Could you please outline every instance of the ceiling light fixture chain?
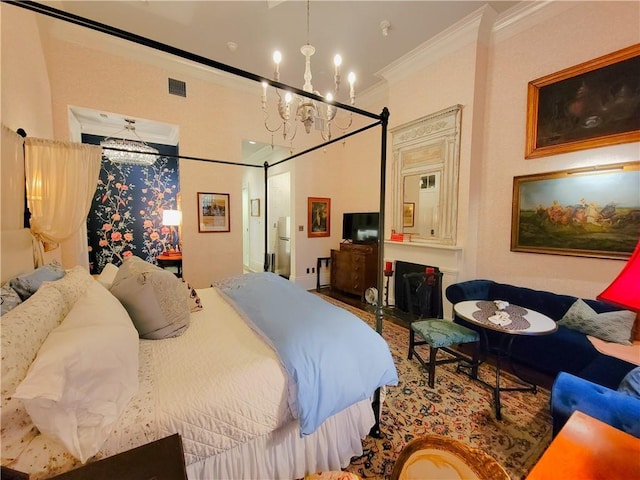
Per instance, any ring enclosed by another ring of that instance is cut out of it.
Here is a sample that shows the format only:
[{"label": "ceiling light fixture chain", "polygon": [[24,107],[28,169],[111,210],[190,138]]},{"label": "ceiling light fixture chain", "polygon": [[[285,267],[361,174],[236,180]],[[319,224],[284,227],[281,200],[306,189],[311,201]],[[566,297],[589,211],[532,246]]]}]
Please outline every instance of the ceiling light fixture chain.
[{"label": "ceiling light fixture chain", "polygon": [[[282,129],[283,139],[292,141],[297,132],[297,120],[304,125],[306,133],[310,133],[313,127],[320,132],[324,140],[330,140],[332,136],[331,130],[332,124],[344,131],[352,126],[352,113],[350,113],[347,126],[342,126],[332,123],[336,117],[337,108],[333,103],[339,92],[341,80],[340,69],[342,58],[338,53],[334,58],[334,91],[329,93],[325,97],[327,104],[320,104],[314,100],[306,97],[296,95],[295,118],[291,116],[292,110],[291,103],[295,100],[291,92],[285,92],[284,99],[277,89],[277,111],[280,118],[278,125],[273,128],[269,126],[269,114],[267,102],[267,92],[268,82],[262,82],[262,107],[265,117],[265,127],[271,134]],[[315,52],[315,47],[310,44],[310,0],[307,0],[307,43],[300,48],[301,53],[305,56],[305,65],[303,91],[321,96],[319,92],[314,89],[312,84],[311,57]],[[283,56],[278,50],[273,53],[274,69],[273,81],[280,82],[280,75],[279,66]],[[350,105],[355,106],[355,74],[351,71],[348,76],[350,87]]]}]

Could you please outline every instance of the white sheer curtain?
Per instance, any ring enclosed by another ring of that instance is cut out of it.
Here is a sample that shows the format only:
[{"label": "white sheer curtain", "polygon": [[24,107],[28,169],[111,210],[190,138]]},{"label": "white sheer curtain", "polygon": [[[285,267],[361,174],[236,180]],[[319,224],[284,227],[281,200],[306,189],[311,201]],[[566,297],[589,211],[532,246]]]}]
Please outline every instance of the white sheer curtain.
[{"label": "white sheer curtain", "polygon": [[[43,243],[45,251],[57,248],[60,243],[65,242],[65,248],[74,250],[70,256],[63,251],[63,263],[66,268],[79,264],[89,267],[86,234],[86,221],[99,176],[102,154],[101,147],[76,143],[39,139],[27,137],[25,141],[26,148],[25,159],[25,170],[28,207],[31,213],[31,230],[35,237]],[[71,246],[68,241],[75,239]],[[80,232],[85,232],[83,237]]]}]

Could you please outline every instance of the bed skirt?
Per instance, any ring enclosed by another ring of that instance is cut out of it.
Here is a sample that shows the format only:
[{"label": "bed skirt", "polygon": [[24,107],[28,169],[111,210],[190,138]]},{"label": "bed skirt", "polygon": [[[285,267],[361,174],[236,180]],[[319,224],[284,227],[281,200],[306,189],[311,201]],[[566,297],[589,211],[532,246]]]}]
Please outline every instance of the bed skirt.
[{"label": "bed skirt", "polygon": [[326,420],[313,434],[301,437],[298,422],[291,422],[268,435],[259,437],[230,450],[187,466],[189,480],[222,479],[246,480],[265,479],[283,479],[290,480],[303,477],[308,473],[331,470],[339,470],[347,466],[352,458],[363,455],[362,442],[375,422],[375,418],[370,400],[363,400]]}]

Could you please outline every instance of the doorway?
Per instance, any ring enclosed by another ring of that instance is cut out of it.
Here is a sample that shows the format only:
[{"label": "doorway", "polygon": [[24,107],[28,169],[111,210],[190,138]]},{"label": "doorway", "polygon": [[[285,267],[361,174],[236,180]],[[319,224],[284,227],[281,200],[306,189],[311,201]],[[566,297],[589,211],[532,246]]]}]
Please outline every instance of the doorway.
[{"label": "doorway", "polygon": [[[270,171],[267,183],[268,195],[265,194],[264,168],[245,167],[243,177],[242,197],[243,207],[243,262],[245,271],[263,271],[265,262],[265,223],[267,227],[267,243],[266,248],[267,268],[288,278],[293,248],[293,240],[290,235],[291,229],[286,225],[292,225],[291,212],[291,176],[286,164],[275,167],[276,173]],[[286,148],[244,140],[242,144],[242,163],[263,167],[265,162],[271,165],[289,156],[289,152]],[[266,206],[264,198],[268,197]]]}]

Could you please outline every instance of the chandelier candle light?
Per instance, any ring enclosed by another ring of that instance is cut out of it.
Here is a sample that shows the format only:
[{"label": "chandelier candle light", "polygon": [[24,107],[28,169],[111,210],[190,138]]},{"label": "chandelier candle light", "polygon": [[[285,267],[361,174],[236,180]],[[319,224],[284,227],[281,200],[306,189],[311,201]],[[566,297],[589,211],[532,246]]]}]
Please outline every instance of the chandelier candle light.
[{"label": "chandelier candle light", "polygon": [[115,134],[117,135],[124,131],[128,132],[128,136],[135,136],[138,140],[132,140],[108,137],[99,144],[103,147],[103,155],[113,162],[132,165],[149,166],[154,164],[158,157],[159,151],[145,143],[138,135],[135,129],[135,120],[129,119],[125,119],[126,124],[123,129]]},{"label": "chandelier candle light", "polygon": [[[319,106],[316,101],[306,97],[298,96],[295,111],[295,118],[304,125],[306,133],[310,133],[313,126],[320,131],[324,140],[331,140],[331,125],[336,116],[337,108],[330,103],[323,107]],[[262,109],[265,114],[265,127],[269,132],[274,133],[282,128],[283,138],[292,141],[295,137],[297,129],[295,125],[291,133],[292,122],[291,113],[293,95],[289,92],[285,93],[284,99],[277,89],[276,93],[278,97],[277,109],[281,122],[276,128],[270,128],[268,124],[269,116],[267,108],[267,82],[262,82]],[[315,52],[315,48],[309,42],[310,1],[307,0],[307,43],[301,47],[300,51],[305,57],[305,66],[303,91],[321,96],[321,94],[312,87],[311,57]],[[339,93],[341,77],[340,72],[342,58],[339,54],[334,57],[335,74],[334,79],[334,92],[327,93],[325,98],[327,102],[333,102]],[[280,78],[279,66],[282,60],[282,53],[276,50],[273,55],[274,67],[274,81],[279,82]],[[355,106],[355,74],[351,71],[348,76],[348,81],[350,85],[350,105]],[[346,130],[351,126],[352,118],[350,113],[348,125],[344,126],[336,125],[341,130]]]}]

